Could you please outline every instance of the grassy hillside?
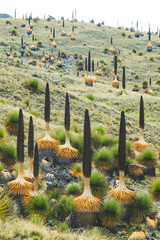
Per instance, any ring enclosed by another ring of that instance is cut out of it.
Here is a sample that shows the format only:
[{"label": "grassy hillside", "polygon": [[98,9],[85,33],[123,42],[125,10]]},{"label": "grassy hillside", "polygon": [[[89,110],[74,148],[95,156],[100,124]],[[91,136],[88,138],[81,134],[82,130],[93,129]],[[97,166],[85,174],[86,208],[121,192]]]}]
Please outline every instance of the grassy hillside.
[{"label": "grassy hillside", "polygon": [[[92,128],[102,124],[112,138],[117,138],[119,133],[120,112],[124,110],[126,118],[127,141],[133,142],[139,138],[139,107],[140,97],[142,94],[144,101],[145,125],[145,129],[144,133],[146,142],[152,143],[153,151],[160,142],[160,86],[156,85],[156,81],[160,78],[160,73],[158,73],[160,49],[157,45],[159,39],[158,35],[152,33],[151,40],[153,48],[153,52],[147,52],[146,47],[148,43],[148,36],[145,32],[143,37],[135,38],[135,33],[123,28],[112,28],[104,25],[98,26],[92,23],[77,22],[73,22],[66,20],[64,29],[67,33],[65,37],[60,36],[63,29],[62,21],[41,19],[36,22],[33,31],[35,39],[34,44],[36,47],[38,41],[42,41],[43,47],[39,47],[36,51],[30,51],[30,47],[32,44],[32,35],[27,35],[28,21],[24,20],[26,27],[21,28],[22,19],[7,19],[8,24],[5,19],[0,19],[0,117],[0,128],[4,126],[4,122],[8,113],[19,110],[19,107],[23,109],[25,129],[25,154],[27,154],[27,142],[29,119],[31,114],[33,117],[35,132],[35,142],[44,135],[45,126],[44,113],[45,85],[48,81],[50,87],[51,109],[51,121],[50,126],[52,135],[58,127],[63,127],[64,119],[65,94],[69,92],[71,113],[71,125],[75,125],[79,128],[79,132],[83,134],[83,128],[84,112],[86,108],[89,110]],[[84,63],[89,51],[91,52],[91,59],[94,59],[95,65],[95,70],[99,70],[101,75],[97,77],[97,82],[91,87],[86,86],[83,78],[85,71],[80,71],[78,76],[74,57],[74,53],[82,54]],[[104,48],[111,48],[114,50],[120,51],[118,65],[118,72],[120,76],[120,89],[112,88],[114,61],[113,62],[114,54],[110,51],[104,55]],[[61,236],[57,235],[52,239],[96,239],[103,239],[99,232],[94,232],[92,237],[88,238],[87,231],[82,237],[76,235],[71,238],[68,234]],[[136,184],[131,180],[127,178],[126,182],[137,190],[146,190],[151,181],[151,177],[147,177],[144,181]],[[25,87],[25,82],[35,78],[40,82],[41,88],[38,93],[33,93]],[[49,63],[40,67],[37,65],[41,62],[41,58],[46,54],[54,56],[53,70],[49,69]],[[64,68],[58,69],[56,66],[58,51],[68,53],[68,59],[61,59],[64,64]],[[126,66],[126,97],[121,97],[122,85],[122,67]],[[150,77],[152,80],[152,86],[153,93],[149,96],[142,87],[142,83],[145,79],[149,82]],[[56,35],[55,40],[57,47],[53,49],[52,54],[49,38],[52,34],[49,30],[55,27]],[[25,53],[31,52],[31,56],[25,56],[21,59],[20,48],[22,34],[25,46]],[[12,48],[12,53],[17,53],[17,57],[10,61],[5,54]],[[8,142],[16,146],[16,136],[9,136]],[[75,27],[75,42],[70,39],[73,23]],[[48,229],[44,227],[44,232],[39,234],[43,235],[33,239],[41,239],[48,234]],[[139,88],[139,92],[133,92],[132,88],[134,84],[138,84]],[[36,60],[36,66],[28,65],[29,60]],[[24,232],[30,240],[33,234],[33,232]],[[16,36],[11,36],[11,30],[16,29]],[[124,236],[116,239],[127,239],[128,236],[125,231]],[[8,239],[15,237],[13,230],[10,234]],[[106,234],[103,234],[104,239],[109,239]],[[113,44],[111,45],[110,40],[112,36]],[[23,221],[19,223],[15,223],[23,225]],[[38,229],[33,229],[34,233]],[[138,76],[137,80],[134,76]]]}]

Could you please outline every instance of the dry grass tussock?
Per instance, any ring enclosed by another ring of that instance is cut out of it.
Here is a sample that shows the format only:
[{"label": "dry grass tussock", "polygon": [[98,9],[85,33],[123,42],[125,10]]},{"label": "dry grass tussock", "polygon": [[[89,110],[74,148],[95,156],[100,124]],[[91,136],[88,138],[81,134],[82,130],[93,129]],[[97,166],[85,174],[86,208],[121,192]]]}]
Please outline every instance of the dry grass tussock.
[{"label": "dry grass tussock", "polygon": [[82,234],[77,233],[69,232],[62,233],[54,230],[50,230],[47,226],[42,226],[30,223],[28,220],[14,218],[6,218],[4,221],[0,219],[0,230],[1,228],[0,235],[0,239],[3,240],[17,240],[22,239],[31,240],[35,239],[42,240],[65,240],[69,239],[72,240],[81,240],[79,239],[88,240],[114,240],[114,239],[107,231],[105,235],[102,235],[100,231],[96,229],[84,231]]}]

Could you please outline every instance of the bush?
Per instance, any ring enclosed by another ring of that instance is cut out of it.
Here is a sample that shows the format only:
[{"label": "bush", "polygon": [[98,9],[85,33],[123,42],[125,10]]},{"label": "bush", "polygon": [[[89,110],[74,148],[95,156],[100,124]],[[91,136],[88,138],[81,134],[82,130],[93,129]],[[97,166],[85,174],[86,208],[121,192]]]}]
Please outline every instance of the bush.
[{"label": "bush", "polygon": [[93,158],[94,163],[95,167],[99,169],[110,170],[113,166],[113,156],[111,151],[105,148],[102,148],[100,149],[94,153]]},{"label": "bush", "polygon": [[74,208],[73,200],[74,198],[70,196],[71,197],[62,197],[59,201],[55,206],[53,210],[53,216],[58,219],[62,221],[64,221],[66,217],[68,217],[73,210]]},{"label": "bush", "polygon": [[30,198],[30,199],[27,205],[27,209],[30,215],[35,214],[39,215],[43,217],[47,217],[50,211],[50,208],[49,201],[46,195],[41,194],[37,194],[39,195],[36,195]]},{"label": "bush", "polygon": [[92,101],[96,100],[95,99],[94,95],[90,94],[89,94],[85,96],[87,97],[86,98]]},{"label": "bush", "polygon": [[134,77],[135,79],[139,79],[140,78],[138,74],[137,73]]},{"label": "bush", "polygon": [[122,216],[122,209],[120,205],[116,200],[112,199],[108,199],[106,200],[101,204],[100,209],[100,219],[102,220],[102,224],[107,227],[112,228],[116,226],[119,222]]},{"label": "bush", "polygon": [[31,80],[25,82],[25,87],[29,90],[34,93],[38,93],[41,89],[41,85],[39,81],[40,80],[35,79],[31,79]]},{"label": "bush", "polygon": [[126,36],[125,32],[124,32],[121,34],[124,38]]},{"label": "bush", "polygon": [[142,223],[146,216],[147,216],[153,213],[153,203],[149,195],[148,195],[144,193],[139,193],[134,200],[130,205],[129,207],[130,221],[140,223]]},{"label": "bush", "polygon": [[14,28],[11,32],[11,36],[16,36],[17,34],[16,30]]},{"label": "bush", "polygon": [[156,153],[149,149],[147,149],[145,150],[137,156],[135,160],[139,163],[147,167],[148,168],[155,168],[155,167],[157,164],[157,157]]},{"label": "bush", "polygon": [[30,102],[31,102],[29,98],[27,98],[24,100],[24,104],[26,104],[26,106],[30,106]]},{"label": "bush", "polygon": [[73,195],[75,197],[79,196],[81,193],[81,188],[79,184],[77,183],[71,183],[67,185],[65,191],[66,195]]},{"label": "bush", "polygon": [[4,141],[3,142],[7,140],[7,134],[5,130],[6,129],[0,128],[0,141]]},{"label": "bush", "polygon": [[18,125],[19,113],[17,112],[12,112],[8,114],[4,122],[5,126],[7,130],[8,131],[13,134],[17,134],[18,129]]},{"label": "bush", "polygon": [[149,189],[149,192],[152,197],[153,198],[158,201],[160,201],[160,179],[158,179],[154,181],[151,185]]},{"label": "bush", "polygon": [[115,139],[113,139],[107,136],[102,136],[101,142],[101,146],[111,147],[112,146],[116,144],[117,144],[117,140]]}]

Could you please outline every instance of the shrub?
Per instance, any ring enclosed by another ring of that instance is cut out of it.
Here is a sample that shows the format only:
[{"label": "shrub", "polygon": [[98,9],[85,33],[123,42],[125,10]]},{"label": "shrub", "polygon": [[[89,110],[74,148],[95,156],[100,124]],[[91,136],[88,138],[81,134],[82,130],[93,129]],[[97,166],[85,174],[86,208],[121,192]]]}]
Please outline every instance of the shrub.
[{"label": "shrub", "polygon": [[95,99],[94,95],[90,94],[89,94],[85,96],[87,97],[86,98],[92,101],[96,100]]},{"label": "shrub", "polygon": [[145,150],[136,157],[136,161],[141,164],[147,167],[148,168],[155,168],[155,167],[157,164],[157,157],[156,153],[149,149],[147,149]]},{"label": "shrub", "polygon": [[0,159],[2,163],[8,167],[9,167],[13,166],[16,162],[16,149],[13,145],[9,145],[1,143],[0,144]]},{"label": "shrub", "polygon": [[70,136],[71,144],[74,148],[78,149],[80,154],[82,155],[83,147],[83,135],[81,134],[73,134]]},{"label": "shrub", "polygon": [[27,205],[27,209],[30,215],[35,214],[39,215],[43,217],[47,217],[48,213],[49,215],[50,209],[49,201],[47,197],[48,196],[41,194],[37,194],[39,195],[36,195],[30,198],[30,199]]},{"label": "shrub", "polygon": [[69,196],[71,197],[62,197],[59,201],[55,206],[53,210],[53,216],[58,219],[64,221],[66,217],[68,217],[73,210],[74,209],[73,198],[74,197]]},{"label": "shrub", "polygon": [[140,223],[143,222],[144,218],[149,215],[153,213],[153,203],[149,195],[148,195],[144,193],[139,193],[129,207],[130,220],[134,222]]},{"label": "shrub", "polygon": [[101,143],[102,146],[110,147],[117,143],[116,140],[111,138],[107,136],[102,136]]},{"label": "shrub", "polygon": [[11,32],[11,36],[16,36],[17,34],[16,30],[14,28]]},{"label": "shrub", "polygon": [[66,84],[65,83],[61,83],[60,85],[65,88],[66,88]]},{"label": "shrub", "polygon": [[8,131],[13,134],[17,134],[18,129],[18,125],[19,113],[17,112],[12,112],[8,114],[4,122],[5,126],[7,130]]},{"label": "shrub", "polygon": [[8,20],[6,20],[5,22],[6,24],[10,24],[12,23]]},{"label": "shrub", "polygon": [[149,60],[153,62],[154,62],[154,58],[152,57],[150,57]]},{"label": "shrub", "polygon": [[93,159],[95,167],[99,169],[103,169],[108,170],[112,168],[113,164],[113,156],[111,151],[105,148],[102,148],[95,152],[94,156],[93,154]]},{"label": "shrub", "polygon": [[97,26],[100,27],[101,25],[101,23],[98,23]]},{"label": "shrub", "polygon": [[160,179],[158,179],[154,181],[151,185],[149,189],[149,192],[152,197],[153,198],[158,201],[160,201]]},{"label": "shrub", "polygon": [[122,209],[120,205],[116,200],[112,199],[108,199],[106,200],[101,204],[100,209],[100,219],[102,220],[102,224],[107,227],[112,228],[116,226],[119,222],[122,216]]},{"label": "shrub", "polygon": [[77,183],[69,183],[71,184],[67,185],[65,191],[67,196],[68,195],[73,195],[75,197],[81,194],[81,188],[79,184]]},{"label": "shrub", "polygon": [[4,141],[2,142],[6,141],[7,137],[7,134],[5,130],[6,129],[0,128],[0,141]]},{"label": "shrub", "polygon": [[93,130],[91,132],[91,142],[92,146],[96,149],[100,147],[101,145],[102,136],[97,132],[98,131]]},{"label": "shrub", "polygon": [[95,130],[100,134],[104,135],[104,134],[106,131],[103,126],[100,125],[96,127]]},{"label": "shrub", "polygon": [[29,90],[34,93],[38,93],[41,89],[41,85],[39,81],[40,80],[35,79],[31,79],[31,80],[25,82],[25,87]]}]

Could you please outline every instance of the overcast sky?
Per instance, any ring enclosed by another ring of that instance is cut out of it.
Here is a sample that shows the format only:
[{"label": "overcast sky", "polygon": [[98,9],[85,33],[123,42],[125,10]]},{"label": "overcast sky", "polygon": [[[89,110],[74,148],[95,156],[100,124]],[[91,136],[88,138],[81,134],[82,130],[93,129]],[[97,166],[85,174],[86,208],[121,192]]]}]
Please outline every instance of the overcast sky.
[{"label": "overcast sky", "polygon": [[148,25],[150,22],[151,31],[156,31],[158,26],[159,29],[160,27],[159,12],[160,2],[156,0],[149,1],[139,0],[102,0],[93,1],[89,0],[56,0],[43,0],[45,1],[29,0],[26,1],[22,0],[1,0],[0,9],[0,13],[6,13],[14,17],[15,8],[17,17],[18,18],[22,18],[23,14],[27,13],[27,17],[32,11],[32,16],[42,18],[45,16],[52,15],[57,19],[62,17],[63,15],[65,19],[72,19],[72,11],[76,9],[77,14],[77,18],[79,21],[83,20],[88,23],[92,18],[96,23],[104,21],[105,25],[117,27],[117,19],[118,21],[118,26],[131,27],[133,20],[133,25],[136,29],[136,24],[137,18],[139,23],[139,30],[146,31],[148,30]]}]

